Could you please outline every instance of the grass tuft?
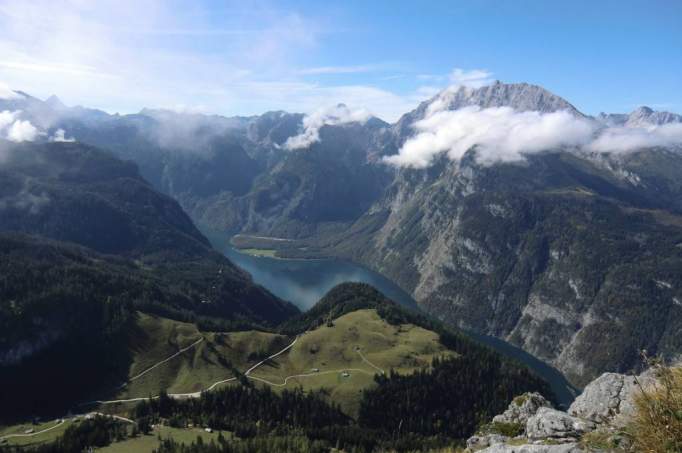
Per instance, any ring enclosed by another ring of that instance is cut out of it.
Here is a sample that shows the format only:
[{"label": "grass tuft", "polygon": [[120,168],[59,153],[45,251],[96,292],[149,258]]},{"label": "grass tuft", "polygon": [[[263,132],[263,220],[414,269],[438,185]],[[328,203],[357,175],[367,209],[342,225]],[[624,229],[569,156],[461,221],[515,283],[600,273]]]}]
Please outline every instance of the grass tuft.
[{"label": "grass tuft", "polygon": [[650,453],[678,453],[682,451],[682,367],[669,367],[657,362],[652,364],[657,374],[658,381],[656,385],[646,388],[640,386],[641,391],[635,398],[635,414],[629,427],[633,440],[635,451]]}]

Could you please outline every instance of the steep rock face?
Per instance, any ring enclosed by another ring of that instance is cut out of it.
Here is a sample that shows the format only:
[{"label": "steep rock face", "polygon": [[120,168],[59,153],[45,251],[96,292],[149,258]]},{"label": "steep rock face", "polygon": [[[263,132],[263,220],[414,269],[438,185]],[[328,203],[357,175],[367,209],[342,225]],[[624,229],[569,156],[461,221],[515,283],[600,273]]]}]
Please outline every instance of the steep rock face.
[{"label": "steep rock face", "polygon": [[[366,124],[354,123],[336,126],[325,126],[320,129],[320,140],[301,150],[279,150],[279,160],[255,180],[248,193],[240,196],[232,192],[223,191],[211,198],[198,199],[192,204],[182,197],[191,212],[217,231],[238,231],[257,232],[264,235],[291,237],[304,237],[313,235],[319,228],[341,228],[360,217],[381,194],[392,176],[392,168],[371,163],[367,150],[374,148],[375,130],[384,126],[370,121]],[[221,208],[214,213],[216,205]]]},{"label": "steep rock face", "polygon": [[590,383],[576,399],[567,411],[571,415],[598,423],[608,423],[613,426],[624,427],[629,419],[635,413],[633,396],[637,394],[641,388],[647,388],[655,383],[655,378],[652,372],[646,372],[637,377],[624,375],[616,373],[605,373]]},{"label": "steep rock face", "polygon": [[[656,350],[670,357],[678,354],[682,347],[674,332],[682,326],[682,308],[677,304],[682,288],[682,224],[680,214],[663,209],[663,204],[674,205],[679,193],[674,181],[663,191],[668,165],[662,163],[658,178],[641,176],[636,185],[587,159],[567,153],[550,153],[533,156],[521,163],[480,166],[470,157],[454,163],[444,159],[425,171],[403,170],[386,193],[331,251],[368,264],[403,285],[431,314],[460,327],[504,338],[564,371],[575,384],[582,385],[605,370],[624,371],[637,364],[639,349]],[[639,159],[655,160],[657,153],[652,151],[618,164],[636,171]],[[658,158],[681,167],[682,157],[661,152]]]}]

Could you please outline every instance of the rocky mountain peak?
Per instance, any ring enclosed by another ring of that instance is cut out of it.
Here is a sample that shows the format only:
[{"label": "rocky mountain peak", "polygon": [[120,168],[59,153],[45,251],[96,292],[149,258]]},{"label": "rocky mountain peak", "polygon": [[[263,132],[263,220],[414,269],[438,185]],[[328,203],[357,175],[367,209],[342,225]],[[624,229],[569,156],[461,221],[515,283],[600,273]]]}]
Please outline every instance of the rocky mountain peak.
[{"label": "rocky mountain peak", "polygon": [[493,84],[477,88],[463,86],[447,88],[432,98],[422,103],[414,110],[402,116],[394,126],[394,131],[398,139],[398,145],[412,133],[412,125],[427,116],[429,109],[448,110],[456,110],[470,106],[478,106],[482,108],[505,107],[510,107],[518,111],[536,111],[547,113],[564,110],[569,112],[578,117],[586,117],[566,100],[540,86],[526,83],[504,83],[496,80]]},{"label": "rocky mountain peak", "polygon": [[641,106],[629,114],[625,125],[630,127],[654,125],[661,125],[671,123],[678,123],[682,122],[682,115],[680,115],[665,111],[656,111],[646,106]]},{"label": "rocky mountain peak", "polygon": [[57,96],[53,94],[44,101],[47,106],[53,109],[58,110],[62,110],[67,108],[67,107]]},{"label": "rocky mountain peak", "polygon": [[497,81],[493,84],[476,89],[468,87],[461,87],[455,90],[447,89],[436,96],[430,103],[439,101],[444,103],[444,107],[448,110],[454,110],[473,105],[483,108],[500,107],[507,106],[519,111],[538,111],[544,113],[565,110],[579,116],[584,116],[571,104],[562,98],[539,86],[526,83],[516,83],[508,84]]},{"label": "rocky mountain peak", "polygon": [[601,113],[595,118],[600,122],[607,126],[641,127],[658,126],[671,123],[682,123],[682,115],[677,114],[665,111],[657,111],[647,106],[641,106],[628,114],[613,113],[609,114],[605,113]]}]

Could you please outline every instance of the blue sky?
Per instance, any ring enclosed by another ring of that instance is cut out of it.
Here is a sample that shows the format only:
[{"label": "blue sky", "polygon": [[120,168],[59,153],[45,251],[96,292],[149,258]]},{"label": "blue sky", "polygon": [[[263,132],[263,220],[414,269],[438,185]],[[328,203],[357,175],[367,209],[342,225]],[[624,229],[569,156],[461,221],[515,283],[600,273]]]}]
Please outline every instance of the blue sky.
[{"label": "blue sky", "polygon": [[[390,121],[436,92],[465,78],[537,83],[565,98],[587,113],[630,111],[642,104],[682,113],[682,1],[450,1],[436,2],[376,1],[323,2],[315,1],[253,2],[205,1],[31,1],[0,0],[0,83],[43,97],[56,93],[66,104],[83,104],[111,111],[134,112],[146,106],[245,115],[276,109],[306,112],[339,102],[367,109]],[[459,76],[451,76],[460,67]]]}]

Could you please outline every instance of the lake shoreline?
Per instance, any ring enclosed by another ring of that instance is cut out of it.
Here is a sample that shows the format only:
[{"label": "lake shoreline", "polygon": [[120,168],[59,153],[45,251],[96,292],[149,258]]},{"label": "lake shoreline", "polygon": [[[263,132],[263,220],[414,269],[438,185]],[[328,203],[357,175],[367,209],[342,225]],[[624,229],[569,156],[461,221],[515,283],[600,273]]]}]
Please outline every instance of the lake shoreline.
[{"label": "lake shoreline", "polygon": [[[432,317],[423,312],[412,296],[386,277],[360,264],[338,258],[293,258],[248,255],[231,243],[222,250],[225,255],[252,275],[256,283],[260,284],[276,295],[295,304],[302,311],[306,311],[334,286],[346,281],[353,281],[367,283],[375,287],[389,298],[408,308],[420,311],[427,316]],[[569,383],[562,373],[549,364],[544,362],[519,348],[501,339],[466,331],[453,327],[473,340],[490,348],[511,359],[524,364],[548,382],[556,396],[558,404],[567,407],[581,391]]]}]

